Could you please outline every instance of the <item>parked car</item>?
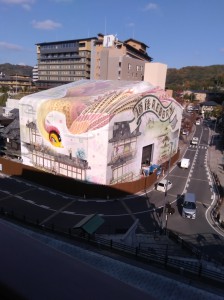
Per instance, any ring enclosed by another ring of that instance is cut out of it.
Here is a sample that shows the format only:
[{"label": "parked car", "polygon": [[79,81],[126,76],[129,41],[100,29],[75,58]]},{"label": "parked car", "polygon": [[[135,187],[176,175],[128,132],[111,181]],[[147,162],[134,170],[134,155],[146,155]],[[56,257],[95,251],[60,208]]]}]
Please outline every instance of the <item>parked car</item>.
[{"label": "parked car", "polygon": [[200,125],[200,120],[198,120],[200,119],[196,120],[196,125]]},{"label": "parked car", "polygon": [[193,137],[191,143],[192,144],[197,145],[198,143],[198,139],[199,141],[198,137]]},{"label": "parked car", "polygon": [[182,131],[182,135],[188,135],[189,133],[190,132],[186,129],[183,129]]},{"label": "parked car", "polygon": [[169,190],[172,186],[172,184],[169,180],[165,179],[163,179],[159,182],[158,183],[156,187],[157,192],[158,191],[165,192]]}]

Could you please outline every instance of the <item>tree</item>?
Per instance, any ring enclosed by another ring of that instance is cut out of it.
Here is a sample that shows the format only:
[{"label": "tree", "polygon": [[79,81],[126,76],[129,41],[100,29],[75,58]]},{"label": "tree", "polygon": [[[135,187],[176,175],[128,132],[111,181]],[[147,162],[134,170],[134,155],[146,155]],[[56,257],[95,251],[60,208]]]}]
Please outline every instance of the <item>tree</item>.
[{"label": "tree", "polygon": [[222,87],[224,83],[224,74],[222,74],[220,75],[215,78],[214,77],[214,82],[216,89],[216,90],[220,90]]},{"label": "tree", "polygon": [[1,92],[4,93],[8,92],[9,91],[9,87],[5,86],[1,86],[0,89]]},{"label": "tree", "polygon": [[210,115],[214,117],[219,118],[221,117],[223,113],[223,109],[222,105],[218,105],[215,107],[214,108]]},{"label": "tree", "polygon": [[0,96],[0,106],[5,106],[6,104],[6,102],[8,98],[8,94],[6,93],[4,93],[4,94]]}]

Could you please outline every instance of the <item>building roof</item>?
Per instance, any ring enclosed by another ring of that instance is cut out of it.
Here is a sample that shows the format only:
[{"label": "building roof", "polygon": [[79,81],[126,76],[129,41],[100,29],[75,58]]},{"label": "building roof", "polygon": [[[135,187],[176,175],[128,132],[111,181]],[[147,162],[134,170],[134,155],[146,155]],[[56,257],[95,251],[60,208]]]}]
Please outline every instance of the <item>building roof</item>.
[{"label": "building roof", "polygon": [[219,104],[214,101],[207,101],[202,103],[199,105],[204,106],[216,106]]},{"label": "building roof", "polygon": [[130,38],[126,40],[125,39],[124,43],[129,43],[127,42],[132,41],[142,45],[147,48],[149,48],[149,46],[148,46],[144,43],[132,38]]},{"label": "building roof", "polygon": [[96,214],[93,214],[89,215],[84,218],[72,228],[75,229],[80,229],[89,234],[94,234],[100,226],[104,223],[104,219],[98,215]]},{"label": "building roof", "polygon": [[1,129],[1,131],[2,137],[16,140],[18,141],[20,138],[20,128],[19,119],[17,118],[15,119],[7,126]]},{"label": "building roof", "polygon": [[75,42],[84,41],[97,39],[97,37],[90,37],[86,38],[79,39],[65,40],[61,41],[47,42],[37,43],[36,45],[42,46],[47,45],[61,44]]},{"label": "building roof", "polygon": [[[159,87],[158,88],[147,82],[141,81],[96,80],[81,80],[60,86],[23,97],[20,101],[20,105],[36,105],[37,101],[42,104],[37,106],[43,119],[45,119],[50,111],[56,110],[65,114],[66,116],[67,127],[72,134],[81,134],[88,131],[95,130],[107,125],[116,114],[122,113],[130,109],[134,110],[135,105],[145,96],[152,95],[160,100],[164,108],[168,107],[172,101],[176,105],[182,107],[180,104],[171,97],[167,96],[164,90]],[[48,109],[46,109],[46,101],[47,105]]]},{"label": "building roof", "polygon": [[4,126],[8,126],[14,119],[13,118],[9,118],[2,116],[0,116],[0,124]]}]

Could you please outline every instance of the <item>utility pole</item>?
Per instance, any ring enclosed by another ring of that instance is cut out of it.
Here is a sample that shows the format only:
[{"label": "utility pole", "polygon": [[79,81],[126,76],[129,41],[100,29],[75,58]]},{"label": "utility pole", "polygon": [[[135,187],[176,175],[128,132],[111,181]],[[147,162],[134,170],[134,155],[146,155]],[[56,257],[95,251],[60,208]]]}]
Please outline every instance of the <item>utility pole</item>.
[{"label": "utility pole", "polygon": [[170,142],[170,148],[169,161],[167,174],[166,178],[167,180],[165,188],[164,202],[162,214],[161,226],[161,230],[163,233],[164,229],[166,230],[167,225],[167,221],[168,215],[166,211],[167,199],[167,189],[168,181],[170,170],[170,165],[171,161],[172,151],[173,142]]},{"label": "utility pole", "polygon": [[16,75],[16,95],[17,93],[17,73]]}]

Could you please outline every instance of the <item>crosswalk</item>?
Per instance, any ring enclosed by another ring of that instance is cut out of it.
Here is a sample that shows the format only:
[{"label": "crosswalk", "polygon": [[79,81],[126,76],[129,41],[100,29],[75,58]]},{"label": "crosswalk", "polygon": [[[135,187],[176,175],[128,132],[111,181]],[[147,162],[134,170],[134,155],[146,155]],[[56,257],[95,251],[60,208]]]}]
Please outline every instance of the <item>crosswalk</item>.
[{"label": "crosswalk", "polygon": [[197,149],[208,149],[208,146],[204,145],[191,145],[193,144],[189,145],[189,148],[195,149],[199,148]]}]

